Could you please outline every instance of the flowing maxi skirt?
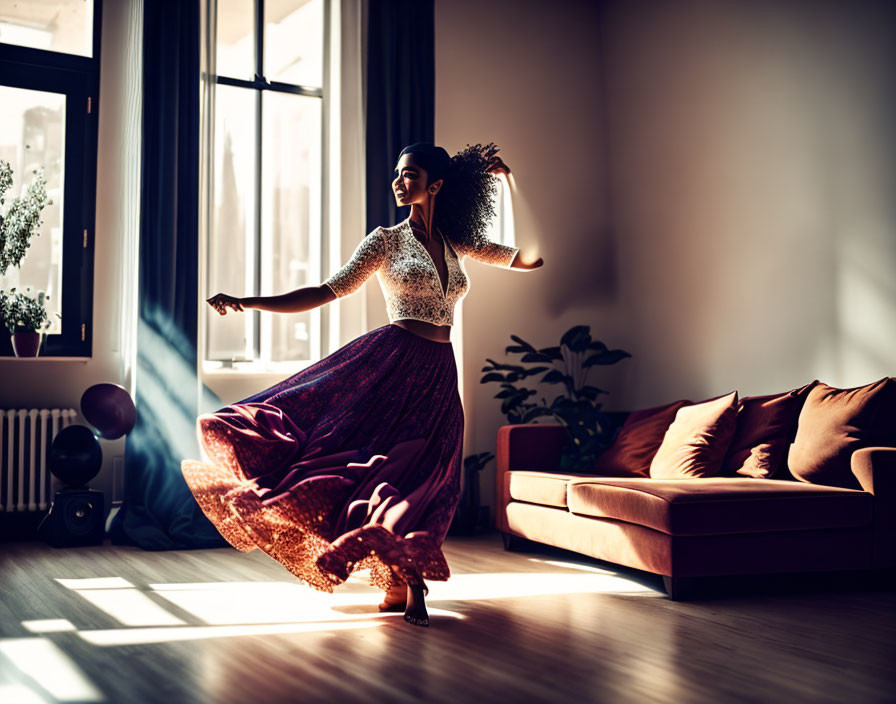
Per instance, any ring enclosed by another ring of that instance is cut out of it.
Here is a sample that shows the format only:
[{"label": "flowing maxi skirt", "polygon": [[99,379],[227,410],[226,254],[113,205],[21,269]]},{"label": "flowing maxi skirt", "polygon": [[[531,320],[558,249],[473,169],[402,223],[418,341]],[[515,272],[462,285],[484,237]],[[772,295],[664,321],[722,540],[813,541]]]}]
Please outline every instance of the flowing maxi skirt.
[{"label": "flowing maxi skirt", "polygon": [[419,584],[423,579],[446,580],[450,574],[441,547],[459,499],[464,421],[452,344],[429,340],[389,323],[361,335],[327,357],[266,390],[197,419],[199,439],[209,461],[183,460],[182,472],[200,507],[228,542],[241,551],[261,549],[314,588],[330,592],[354,570],[370,569],[370,583],[383,589],[402,583]]}]

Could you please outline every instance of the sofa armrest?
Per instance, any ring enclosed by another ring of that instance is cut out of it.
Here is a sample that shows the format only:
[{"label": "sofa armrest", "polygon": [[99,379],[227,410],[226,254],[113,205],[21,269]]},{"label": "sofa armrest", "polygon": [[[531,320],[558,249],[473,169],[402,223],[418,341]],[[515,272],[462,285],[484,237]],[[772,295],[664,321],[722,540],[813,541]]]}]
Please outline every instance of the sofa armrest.
[{"label": "sofa armrest", "polygon": [[561,457],[561,449],[566,437],[564,426],[560,424],[530,424],[505,425],[498,428],[496,462],[500,471],[505,471],[519,469],[556,471],[559,466]]},{"label": "sofa armrest", "polygon": [[530,423],[502,426],[498,429],[496,453],[496,522],[498,530],[507,532],[506,507],[510,500],[507,489],[506,472],[519,469],[556,471],[560,463],[562,447],[566,437],[564,426],[560,424],[547,424]]},{"label": "sofa armrest", "polygon": [[871,447],[859,449],[851,455],[851,471],[857,478],[863,490],[873,495],[891,499],[896,501],[896,448],[884,447]]},{"label": "sofa armrest", "polygon": [[858,480],[863,490],[873,495],[874,557],[875,566],[885,568],[896,568],[896,448],[884,447],[870,447],[857,450],[851,455],[851,470]]}]

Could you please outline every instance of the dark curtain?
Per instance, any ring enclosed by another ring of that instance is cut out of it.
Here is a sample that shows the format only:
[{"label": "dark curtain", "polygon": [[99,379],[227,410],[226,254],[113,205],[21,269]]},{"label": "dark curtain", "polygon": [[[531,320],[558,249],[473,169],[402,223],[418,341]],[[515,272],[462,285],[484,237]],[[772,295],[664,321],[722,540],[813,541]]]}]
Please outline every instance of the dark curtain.
[{"label": "dark curtain", "polygon": [[199,89],[200,14],[198,0],[145,0],[144,8],[143,78],[144,84],[141,218],[139,250],[139,309],[136,381],[137,424],[126,442],[126,496],[111,525],[111,541],[153,550],[215,547],[227,544],[199,508],[180,473],[180,460],[200,457],[194,422],[198,414],[225,405],[200,384],[197,374]]},{"label": "dark curtain", "polygon": [[389,226],[407,217],[410,209],[396,207],[391,190],[394,169],[400,150],[416,141],[434,141],[434,0],[369,0],[367,40],[366,155],[367,233],[380,225]]}]

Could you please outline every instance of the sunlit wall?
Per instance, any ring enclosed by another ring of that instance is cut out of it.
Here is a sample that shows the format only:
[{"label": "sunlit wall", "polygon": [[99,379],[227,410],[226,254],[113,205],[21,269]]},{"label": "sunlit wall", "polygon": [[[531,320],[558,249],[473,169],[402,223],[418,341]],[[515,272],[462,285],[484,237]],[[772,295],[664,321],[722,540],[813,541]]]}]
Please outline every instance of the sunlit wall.
[{"label": "sunlit wall", "polygon": [[626,400],[636,405],[688,395],[698,399],[739,388],[746,393],[776,392],[819,378],[833,385],[856,386],[896,372],[896,199],[896,73],[896,8],[892,3],[874,2],[651,2],[604,2],[601,16],[607,111],[608,169],[615,235],[618,239],[621,298],[630,326],[633,373],[625,390]]},{"label": "sunlit wall", "polygon": [[[888,2],[650,0],[588,2],[436,0],[436,139],[451,150],[473,141],[497,141],[515,176],[516,243],[546,260],[542,270],[520,274],[469,264],[473,286],[463,305],[467,453],[494,450],[496,429],[504,422],[494,384],[478,384],[485,358],[517,360],[502,353],[514,332],[537,346],[554,345],[570,325],[590,324],[593,336],[631,352],[634,358],[592,374],[588,381],[608,391],[608,409],[642,408],[684,397],[700,400],[736,389],[747,395],[782,391],[818,378],[835,385],[859,385],[896,372],[896,198],[895,11]],[[483,474],[484,499],[493,496],[493,463]]]}]

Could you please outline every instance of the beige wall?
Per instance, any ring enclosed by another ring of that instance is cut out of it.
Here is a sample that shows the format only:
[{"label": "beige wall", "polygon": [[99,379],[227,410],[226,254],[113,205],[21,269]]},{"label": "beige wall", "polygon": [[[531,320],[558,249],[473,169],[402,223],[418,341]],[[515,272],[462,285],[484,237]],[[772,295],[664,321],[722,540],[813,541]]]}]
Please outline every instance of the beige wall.
[{"label": "beige wall", "polygon": [[[894,58],[893,13],[885,3],[759,1],[750,3],[701,0],[585,2],[436,0],[436,139],[451,151],[474,141],[497,141],[516,176],[517,245],[545,257],[545,267],[535,272],[507,272],[469,263],[472,283],[463,314],[464,397],[467,422],[466,453],[494,450],[495,429],[505,422],[492,385],[478,384],[486,356],[501,360],[512,332],[539,346],[554,344],[572,324],[589,324],[595,337],[632,352],[634,358],[589,376],[589,381],[610,391],[608,409],[636,409],[686,396],[698,400],[737,389],[743,394],[775,392],[818,378],[835,385],[859,385],[896,371],[896,194]],[[482,480],[486,499],[492,491],[493,463]]]},{"label": "beige wall", "polygon": [[[466,425],[465,454],[495,450],[495,430],[507,420],[500,411],[497,384],[479,384],[486,358],[518,362],[519,355],[504,357],[513,333],[539,347],[558,345],[561,334],[575,324],[591,324],[593,335],[614,347],[623,341],[626,328],[620,317],[615,243],[610,231],[606,184],[605,106],[599,80],[598,11],[593,2],[436,0],[436,141],[453,153],[468,143],[496,141],[514,175],[514,210],[517,245],[530,257],[543,256],[545,266],[529,273],[492,267],[467,259],[465,263],[472,285],[462,304],[461,332],[463,349],[463,393]],[[491,462],[482,476],[483,501],[491,501],[495,462]],[[588,381],[608,389],[612,375],[592,373]]]},{"label": "beige wall", "polygon": [[637,1],[605,3],[602,18],[608,117],[609,168],[614,228],[620,240],[619,274],[628,314],[635,371],[624,395],[637,405],[679,396],[705,397],[738,388],[744,393],[774,392],[819,378],[833,385],[859,385],[896,372],[896,287],[892,273],[896,264],[896,152],[892,127],[896,113],[894,12],[885,3],[768,1],[752,2],[653,2]]}]

